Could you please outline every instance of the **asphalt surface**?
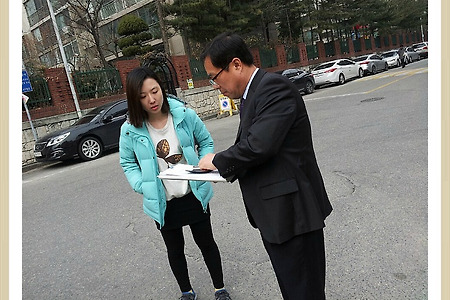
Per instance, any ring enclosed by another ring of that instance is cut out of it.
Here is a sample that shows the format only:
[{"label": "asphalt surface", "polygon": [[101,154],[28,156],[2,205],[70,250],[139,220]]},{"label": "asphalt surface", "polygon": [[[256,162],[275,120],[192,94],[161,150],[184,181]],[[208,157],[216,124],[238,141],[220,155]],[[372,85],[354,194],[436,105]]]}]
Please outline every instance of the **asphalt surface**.
[{"label": "asphalt surface", "polygon": [[[427,146],[428,139],[427,118],[427,59],[400,69],[396,69],[348,82],[344,85],[322,88],[304,97],[311,121],[316,154],[334,210],[326,222],[325,234],[327,261],[327,299],[336,300],[359,299],[427,299],[428,259]],[[165,247],[153,221],[142,212],[142,198],[131,190],[118,163],[118,152],[113,152],[95,161],[48,164],[24,171],[22,179],[22,299],[178,299],[179,291],[167,262]],[[214,187],[215,195],[211,203],[213,231],[221,252],[226,286],[233,299],[282,299],[274,274],[258,233],[247,221],[238,184],[216,183]],[[185,229],[186,251],[192,285],[199,295],[198,300],[213,299],[212,285],[205,265],[188,229]],[[221,151],[233,143],[239,120],[238,115],[205,122],[215,141],[216,150]]]}]

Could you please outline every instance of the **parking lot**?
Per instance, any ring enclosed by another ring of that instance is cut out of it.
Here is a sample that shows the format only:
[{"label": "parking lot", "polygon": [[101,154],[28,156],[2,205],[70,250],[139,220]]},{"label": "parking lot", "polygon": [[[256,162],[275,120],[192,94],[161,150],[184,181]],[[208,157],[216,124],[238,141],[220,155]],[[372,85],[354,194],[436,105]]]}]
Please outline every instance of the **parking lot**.
[{"label": "parking lot", "polygon": [[[325,234],[327,261],[327,299],[335,300],[364,299],[428,299],[428,197],[427,193],[428,125],[428,72],[427,59],[407,65],[405,69],[397,68],[337,85],[321,88],[304,97],[311,121],[316,154],[334,210],[326,222]],[[163,241],[153,222],[142,211],[142,198],[131,190],[118,163],[118,152],[112,152],[94,161],[58,163],[24,172],[22,179],[22,290],[10,292],[22,293],[22,299],[177,299],[179,291],[168,265]],[[211,203],[213,230],[222,255],[226,287],[234,299],[282,299],[275,277],[257,231],[248,224],[237,183],[216,183],[214,187],[215,195]],[[212,285],[200,253],[186,230],[186,250],[191,278],[200,300],[212,298]],[[204,122],[213,136],[217,152],[224,149],[234,141],[239,119],[238,115]]]}]

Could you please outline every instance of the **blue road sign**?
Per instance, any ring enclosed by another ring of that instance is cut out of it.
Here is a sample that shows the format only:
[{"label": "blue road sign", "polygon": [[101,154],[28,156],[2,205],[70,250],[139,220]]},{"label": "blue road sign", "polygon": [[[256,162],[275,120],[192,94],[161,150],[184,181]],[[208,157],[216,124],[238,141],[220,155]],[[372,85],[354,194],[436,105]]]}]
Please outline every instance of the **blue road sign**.
[{"label": "blue road sign", "polygon": [[31,92],[33,90],[31,84],[29,77],[26,70],[22,70],[22,93],[27,92]]}]

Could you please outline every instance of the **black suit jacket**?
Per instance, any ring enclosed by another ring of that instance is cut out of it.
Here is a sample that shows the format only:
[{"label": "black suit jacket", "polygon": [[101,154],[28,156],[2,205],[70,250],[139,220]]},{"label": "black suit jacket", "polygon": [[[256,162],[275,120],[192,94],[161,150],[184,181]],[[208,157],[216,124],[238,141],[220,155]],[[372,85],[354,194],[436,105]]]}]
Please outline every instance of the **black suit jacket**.
[{"label": "black suit jacket", "polygon": [[235,144],[228,149],[216,154],[213,162],[223,177],[233,180],[238,179],[249,219],[252,225],[259,229],[264,239],[272,243],[282,243],[297,235],[323,228],[325,219],[332,210],[316,160],[312,141],[310,124],[304,101],[295,86],[286,78],[277,74],[258,70],[250,86],[249,91],[241,112],[241,119]]}]

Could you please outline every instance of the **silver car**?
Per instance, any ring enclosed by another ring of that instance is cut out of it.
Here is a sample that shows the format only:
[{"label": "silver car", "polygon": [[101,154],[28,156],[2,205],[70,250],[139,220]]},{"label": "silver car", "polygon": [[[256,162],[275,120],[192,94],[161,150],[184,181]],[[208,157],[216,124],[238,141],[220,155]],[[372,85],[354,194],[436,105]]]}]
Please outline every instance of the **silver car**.
[{"label": "silver car", "polygon": [[365,55],[357,57],[353,60],[363,69],[365,75],[366,74],[375,74],[383,70],[388,70],[388,64],[380,55],[376,54],[368,54],[370,55]]},{"label": "silver car", "polygon": [[406,61],[409,63],[412,63],[413,61],[417,61],[421,59],[421,58],[418,52],[412,47],[407,47],[405,50]]},{"label": "silver car", "polygon": [[413,44],[411,47],[419,54],[421,58],[427,58],[428,56],[428,42],[423,42],[421,43]]},{"label": "silver car", "polygon": [[381,53],[381,57],[388,63],[389,68],[394,67],[399,67],[401,64],[400,58],[398,53],[397,50],[390,50],[392,51],[388,51]]}]

